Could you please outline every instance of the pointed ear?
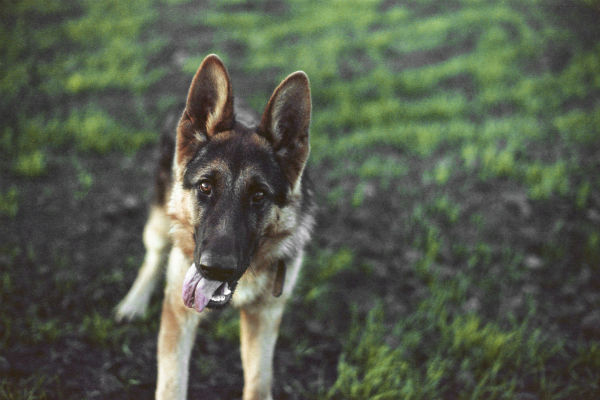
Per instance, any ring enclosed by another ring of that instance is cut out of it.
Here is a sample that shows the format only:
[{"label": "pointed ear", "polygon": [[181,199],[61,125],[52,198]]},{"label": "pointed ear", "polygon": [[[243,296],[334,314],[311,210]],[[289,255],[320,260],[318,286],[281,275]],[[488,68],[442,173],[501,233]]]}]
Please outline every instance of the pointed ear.
[{"label": "pointed ear", "polygon": [[311,113],[311,101],[309,81],[307,75],[301,70],[290,75],[276,88],[267,105],[262,117],[258,132],[270,142],[275,152],[277,159],[283,170],[291,186],[294,187],[302,173],[309,154],[309,129]]},{"label": "pointed ear", "polygon": [[224,65],[218,56],[211,54],[203,60],[192,81],[188,94],[185,110],[179,123],[177,137],[177,147],[178,161],[191,158],[201,144],[217,133],[231,129],[234,122],[233,99],[229,75]]}]

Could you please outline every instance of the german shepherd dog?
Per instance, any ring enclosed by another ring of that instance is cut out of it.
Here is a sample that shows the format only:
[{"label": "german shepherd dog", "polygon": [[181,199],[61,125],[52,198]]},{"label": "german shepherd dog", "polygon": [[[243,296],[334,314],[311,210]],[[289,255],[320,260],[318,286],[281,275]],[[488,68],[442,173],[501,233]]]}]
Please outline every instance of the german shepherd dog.
[{"label": "german shepherd dog", "polygon": [[250,112],[235,108],[229,75],[221,60],[215,55],[209,55],[202,62],[191,83],[185,108],[177,127],[175,142],[166,140],[161,147],[171,150],[161,156],[157,178],[158,196],[152,207],[144,230],[145,258],[134,284],[116,310],[118,319],[129,319],[144,313],[164,260],[168,252],[167,274],[158,341],[158,372],[156,399],[186,399],[189,361],[198,323],[207,312],[204,308],[221,308],[230,303],[241,311],[241,355],[244,373],[243,399],[270,399],[274,349],[285,304],[293,289],[302,263],[303,251],[313,226],[315,208],[305,167],[309,153],[309,130],[311,107],[309,82],[305,73],[300,71],[289,75],[274,91],[261,118],[250,118]]}]

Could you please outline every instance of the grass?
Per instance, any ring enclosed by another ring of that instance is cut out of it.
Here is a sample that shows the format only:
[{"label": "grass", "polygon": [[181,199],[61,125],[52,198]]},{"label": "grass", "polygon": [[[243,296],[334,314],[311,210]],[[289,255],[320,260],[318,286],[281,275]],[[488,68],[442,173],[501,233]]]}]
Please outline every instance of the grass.
[{"label": "grass", "polygon": [[[17,173],[25,177],[40,176],[47,172],[47,150],[73,142],[82,150],[102,152],[117,149],[133,151],[145,143],[155,141],[152,122],[135,104],[143,102],[143,92],[164,75],[164,70],[148,68],[148,59],[161,49],[160,41],[145,40],[141,37],[144,29],[148,27],[156,17],[149,1],[134,1],[123,5],[118,2],[49,2],[43,4],[33,1],[7,7],[3,17],[3,44],[0,50],[5,61],[0,67],[4,78],[0,82],[3,97],[1,105],[3,125],[2,140],[4,154],[8,154]],[[110,91],[130,92],[128,104],[120,104],[119,111],[129,115],[117,121],[106,112],[110,105]],[[101,97],[104,104],[97,104]]]},{"label": "grass", "polygon": [[[600,331],[598,327],[600,250],[598,154],[600,147],[600,55],[597,2],[509,1],[335,1],[314,3],[306,0],[193,2],[188,0],[160,0],[63,2],[12,2],[2,14],[0,80],[1,156],[0,221],[9,228],[2,233],[0,311],[0,398],[76,398],[86,391],[84,373],[68,368],[68,358],[84,349],[90,354],[81,364],[98,372],[97,381],[108,382],[98,393],[146,397],[152,393],[156,321],[161,303],[154,297],[148,319],[132,325],[116,325],[111,316],[112,308],[123,294],[141,257],[140,235],[144,212],[123,202],[132,190],[149,191],[140,182],[151,182],[147,150],[170,115],[179,113],[189,80],[206,53],[219,53],[251,106],[260,112],[275,85],[288,73],[302,68],[310,76],[314,112],[311,131],[311,163],[320,203],[319,225],[298,287],[283,324],[279,348],[277,397],[338,399],[523,398],[568,399],[600,396]],[[197,347],[205,358],[193,358],[194,390],[211,390],[223,398],[240,397],[242,375],[222,364],[238,365],[238,354],[221,350],[236,344],[239,321],[231,310],[205,324],[214,337],[199,335]],[[46,357],[24,368],[31,348]],[[35,279],[21,279],[26,269]]]},{"label": "grass", "polygon": [[[443,301],[435,299],[423,302],[414,316],[391,327],[387,326],[381,306],[369,312],[364,327],[358,320],[354,329],[347,344],[348,348],[342,356],[338,365],[338,379],[328,394],[327,398],[362,399],[368,398],[387,399],[420,399],[457,397],[462,398],[515,398],[525,389],[519,380],[532,377],[539,386],[534,389],[541,394],[557,389],[534,377],[545,374],[544,366],[559,351],[559,347],[544,342],[540,331],[528,333],[522,328],[517,327],[507,332],[492,323],[484,324],[474,313],[451,319],[444,311]],[[421,345],[425,341],[432,344],[425,349]]]},{"label": "grass", "polygon": [[5,381],[0,382],[0,397],[7,400],[42,400],[48,398],[43,388],[47,380],[43,377],[33,377],[17,383],[13,382]]},{"label": "grass", "polygon": [[14,185],[4,192],[0,193],[0,215],[6,216],[10,218],[14,218],[17,214],[18,210],[18,190]]}]

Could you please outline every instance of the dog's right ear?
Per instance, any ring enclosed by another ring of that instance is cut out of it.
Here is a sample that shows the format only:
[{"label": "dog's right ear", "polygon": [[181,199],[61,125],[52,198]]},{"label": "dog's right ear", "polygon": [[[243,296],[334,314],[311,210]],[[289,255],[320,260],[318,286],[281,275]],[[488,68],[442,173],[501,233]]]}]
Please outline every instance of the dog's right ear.
[{"label": "dog's right ear", "polygon": [[192,81],[188,94],[185,110],[178,125],[177,138],[177,162],[181,163],[190,160],[202,144],[218,133],[232,129],[234,121],[233,100],[230,78],[224,65],[218,56],[211,54],[203,60]]}]

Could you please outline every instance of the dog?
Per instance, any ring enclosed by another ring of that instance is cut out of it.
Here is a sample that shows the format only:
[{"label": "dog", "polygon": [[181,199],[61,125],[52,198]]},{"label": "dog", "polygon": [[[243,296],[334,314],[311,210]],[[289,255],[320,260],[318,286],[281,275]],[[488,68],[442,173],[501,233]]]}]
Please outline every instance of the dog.
[{"label": "dog", "polygon": [[207,311],[232,305],[240,310],[241,356],[244,374],[243,400],[270,399],[274,351],[284,307],[294,288],[302,263],[304,249],[310,238],[315,219],[315,208],[311,183],[305,168],[310,151],[309,132],[312,106],[308,76],[301,71],[291,74],[274,90],[261,118],[235,105],[229,75],[219,56],[209,55],[203,60],[191,82],[184,111],[179,121],[174,139],[163,139],[156,182],[156,199],[151,206],[143,237],[146,253],[142,266],[129,292],[117,307],[116,319],[131,319],[144,313],[164,262],[168,256],[165,288],[158,340],[158,371],[156,399],[186,399],[190,356],[198,324]]}]

